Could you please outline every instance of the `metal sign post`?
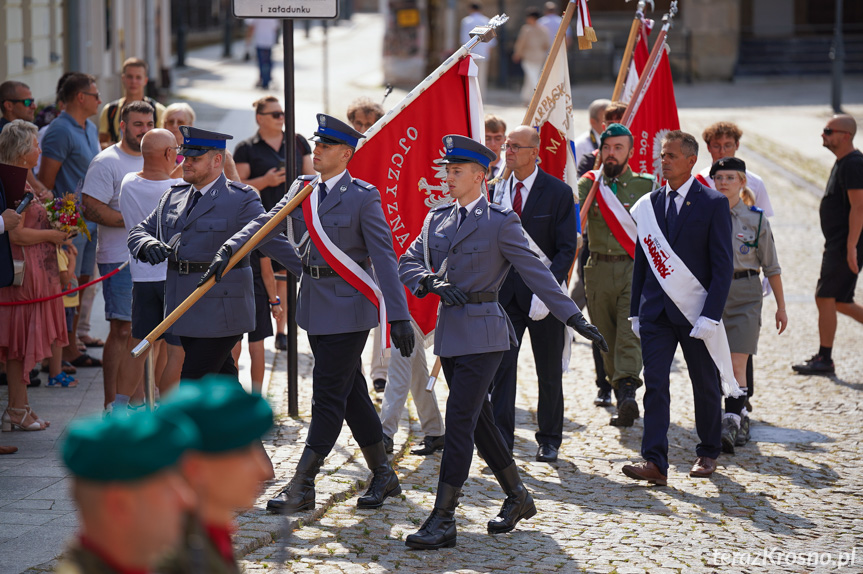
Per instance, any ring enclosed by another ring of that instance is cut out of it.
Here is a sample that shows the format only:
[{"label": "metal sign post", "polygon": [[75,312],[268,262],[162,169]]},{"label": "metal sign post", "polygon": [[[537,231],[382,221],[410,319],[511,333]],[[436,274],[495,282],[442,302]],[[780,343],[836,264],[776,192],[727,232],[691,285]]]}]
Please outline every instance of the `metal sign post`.
[{"label": "metal sign post", "polygon": [[[339,0],[233,0],[233,15],[238,18],[257,18],[282,19],[285,117],[285,159],[286,181],[293,182],[298,175],[296,171],[294,54],[294,19],[334,19],[338,16]],[[287,344],[288,364],[287,368],[288,382],[288,410],[291,417],[298,417],[298,367],[297,344],[296,303],[297,282],[293,274],[287,273]]]}]

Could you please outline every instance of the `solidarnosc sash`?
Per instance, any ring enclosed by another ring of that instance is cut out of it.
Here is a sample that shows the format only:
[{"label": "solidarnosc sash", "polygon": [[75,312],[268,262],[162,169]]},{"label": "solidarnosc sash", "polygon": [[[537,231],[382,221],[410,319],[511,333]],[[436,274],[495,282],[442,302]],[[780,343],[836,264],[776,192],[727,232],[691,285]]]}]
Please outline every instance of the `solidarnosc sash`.
[{"label": "solidarnosc sash", "polygon": [[341,277],[361,293],[378,309],[381,338],[381,353],[389,347],[389,326],[387,322],[386,307],[382,292],[372,277],[336,245],[330,239],[323,228],[318,215],[318,187],[316,184],[312,192],[302,204],[303,215],[307,226],[310,238],[329,266]]},{"label": "solidarnosc sash", "polygon": [[[644,252],[650,268],[663,290],[690,323],[694,325],[700,315],[708,293],[698,280],[671,248],[659,225],[650,198],[652,194],[648,194],[641,197],[629,212],[637,223],[638,242]],[[718,327],[709,338],[704,340],[705,346],[719,371],[723,395],[729,397],[739,397],[742,393],[733,373],[728,341],[724,325],[720,319]]]}]

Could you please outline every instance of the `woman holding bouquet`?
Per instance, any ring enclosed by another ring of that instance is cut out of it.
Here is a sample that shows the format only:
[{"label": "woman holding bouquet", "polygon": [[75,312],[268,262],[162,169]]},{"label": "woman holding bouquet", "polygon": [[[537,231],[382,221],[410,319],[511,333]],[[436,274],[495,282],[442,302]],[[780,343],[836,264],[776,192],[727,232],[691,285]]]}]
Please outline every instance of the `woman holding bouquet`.
[{"label": "woman holding bouquet", "polygon": [[[8,405],[2,416],[2,431],[17,430],[34,431],[47,429],[49,423],[41,419],[30,407],[27,392],[29,367],[52,355],[68,342],[62,298],[56,298],[45,302],[0,307],[0,359],[6,362],[8,385]],[[14,259],[25,260],[22,285],[0,288],[0,302],[29,301],[60,293],[57,247],[69,237],[69,233],[53,229],[43,204],[36,197],[26,209],[22,225],[9,232]],[[40,154],[36,126],[22,120],[15,120],[5,126],[0,135],[0,162],[26,168],[34,166]],[[55,373],[50,373],[60,386],[70,386],[60,369]]]}]

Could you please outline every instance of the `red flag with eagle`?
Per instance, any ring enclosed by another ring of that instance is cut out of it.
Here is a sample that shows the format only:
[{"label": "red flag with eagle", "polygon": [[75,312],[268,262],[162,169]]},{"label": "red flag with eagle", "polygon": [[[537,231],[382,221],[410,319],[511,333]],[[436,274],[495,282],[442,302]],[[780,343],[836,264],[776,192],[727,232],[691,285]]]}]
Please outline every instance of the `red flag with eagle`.
[{"label": "red flag with eagle", "polygon": [[[659,157],[662,137],[667,131],[676,130],[680,127],[667,46],[661,55],[653,78],[629,127],[634,137],[634,153],[630,161],[630,166],[634,173],[649,173],[657,176],[657,180],[661,181],[661,169]],[[647,63],[649,56],[648,37],[653,26],[653,20],[646,20],[641,29],[641,33],[636,45],[622,100],[629,104],[635,86]]]},{"label": "red flag with eagle", "polygon": [[[380,193],[384,214],[392,231],[395,254],[399,258],[420,233],[426,215],[432,207],[452,201],[447,189],[445,167],[439,161],[445,154],[442,138],[449,134],[461,134],[484,143],[484,117],[476,74],[477,68],[469,55],[454,61],[449,67],[437,70],[367,132],[367,139],[362,140],[349,166],[351,175],[376,185]],[[406,290],[409,309],[413,318],[426,335],[435,328],[439,298],[433,294],[419,299]]]}]

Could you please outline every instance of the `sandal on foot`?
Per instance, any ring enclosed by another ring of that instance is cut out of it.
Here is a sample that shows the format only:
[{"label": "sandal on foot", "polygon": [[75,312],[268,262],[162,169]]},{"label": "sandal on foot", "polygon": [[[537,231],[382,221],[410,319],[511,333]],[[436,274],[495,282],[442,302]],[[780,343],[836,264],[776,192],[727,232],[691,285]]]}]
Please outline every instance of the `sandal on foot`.
[{"label": "sandal on foot", "polygon": [[47,385],[48,388],[55,388],[59,387],[66,388],[74,388],[78,386],[78,381],[66,373],[62,372],[57,375],[49,378]]},{"label": "sandal on foot", "polygon": [[92,357],[85,353],[83,353],[70,362],[74,367],[102,367],[102,361],[98,359]]},{"label": "sandal on foot", "polygon": [[87,347],[99,348],[104,346],[105,343],[101,339],[90,337],[89,336],[85,338],[81,337],[78,337],[79,341],[81,341]]}]

